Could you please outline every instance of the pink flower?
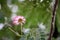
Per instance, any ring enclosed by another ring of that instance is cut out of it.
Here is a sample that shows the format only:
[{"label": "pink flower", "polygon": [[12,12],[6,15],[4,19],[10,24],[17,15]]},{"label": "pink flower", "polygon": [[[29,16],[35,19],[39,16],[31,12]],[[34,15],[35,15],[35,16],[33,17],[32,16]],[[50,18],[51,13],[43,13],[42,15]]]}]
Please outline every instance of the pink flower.
[{"label": "pink flower", "polygon": [[26,19],[22,16],[15,16],[12,21],[14,25],[18,25],[24,23],[25,23]]}]

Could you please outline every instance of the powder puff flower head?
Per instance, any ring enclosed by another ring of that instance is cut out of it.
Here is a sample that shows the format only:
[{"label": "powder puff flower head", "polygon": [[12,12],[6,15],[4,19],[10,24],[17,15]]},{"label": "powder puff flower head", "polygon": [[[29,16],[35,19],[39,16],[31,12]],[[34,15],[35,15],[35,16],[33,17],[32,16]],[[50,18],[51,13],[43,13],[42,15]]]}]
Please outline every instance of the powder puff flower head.
[{"label": "powder puff flower head", "polygon": [[22,16],[15,16],[12,21],[14,25],[17,25],[25,23],[26,19]]}]

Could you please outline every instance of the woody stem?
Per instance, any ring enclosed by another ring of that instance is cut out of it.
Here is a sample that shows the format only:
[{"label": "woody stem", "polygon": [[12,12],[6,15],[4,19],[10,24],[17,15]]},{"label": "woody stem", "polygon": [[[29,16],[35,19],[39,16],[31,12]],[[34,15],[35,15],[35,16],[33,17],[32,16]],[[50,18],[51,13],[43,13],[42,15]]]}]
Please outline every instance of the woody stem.
[{"label": "woody stem", "polygon": [[55,3],[53,7],[52,18],[51,25],[50,32],[48,40],[51,40],[52,38],[53,33],[54,31],[55,21],[56,13],[56,9],[58,4],[58,0],[55,0]]}]

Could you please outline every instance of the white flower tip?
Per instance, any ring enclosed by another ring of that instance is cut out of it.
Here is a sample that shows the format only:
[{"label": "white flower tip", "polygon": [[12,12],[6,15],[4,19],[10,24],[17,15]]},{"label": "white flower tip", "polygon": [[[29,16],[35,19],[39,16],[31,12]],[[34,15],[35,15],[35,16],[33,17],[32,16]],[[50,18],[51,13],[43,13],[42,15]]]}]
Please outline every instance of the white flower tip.
[{"label": "white flower tip", "polygon": [[44,26],[42,22],[41,24],[38,24],[39,28],[44,29],[45,29],[45,24]]},{"label": "white flower tip", "polygon": [[7,17],[3,17],[5,18],[6,21],[7,19]]},{"label": "white flower tip", "polygon": [[26,1],[24,0],[17,0],[20,2]]},{"label": "white flower tip", "polygon": [[12,9],[12,13],[16,13],[18,10],[18,6],[17,5],[13,5]]},{"label": "white flower tip", "polygon": [[10,8],[12,8],[13,5],[8,4],[6,5]]},{"label": "white flower tip", "polygon": [[30,29],[28,27],[27,29],[23,28],[22,32],[25,34],[29,33],[30,31]]},{"label": "white flower tip", "polygon": [[0,5],[0,10],[1,8],[1,3]]},{"label": "white flower tip", "polygon": [[40,0],[40,2],[43,2],[43,0]]},{"label": "white flower tip", "polygon": [[4,25],[3,23],[0,23],[0,30],[3,29]]},{"label": "white flower tip", "polygon": [[10,9],[11,9],[12,13],[16,13],[18,10],[18,6],[16,5],[11,4],[7,4]]}]

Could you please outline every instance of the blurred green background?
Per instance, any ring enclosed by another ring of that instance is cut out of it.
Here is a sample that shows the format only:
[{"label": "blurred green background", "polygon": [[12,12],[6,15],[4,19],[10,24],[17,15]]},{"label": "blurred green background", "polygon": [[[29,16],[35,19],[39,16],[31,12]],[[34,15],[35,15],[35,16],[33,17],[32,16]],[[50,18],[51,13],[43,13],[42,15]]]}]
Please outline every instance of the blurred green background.
[{"label": "blurred green background", "polygon": [[[52,13],[52,9],[53,8],[49,7],[52,0],[42,0],[44,1],[38,0],[27,0],[23,1],[13,0],[0,0],[1,9],[0,10],[0,23],[4,23],[4,17],[7,17],[9,22],[10,19],[9,19],[11,16],[12,12],[11,9],[13,8],[9,8],[8,5],[17,5],[18,7],[18,11],[16,13],[17,15],[21,15],[25,17],[26,19],[26,23],[24,25],[25,28],[31,28],[32,29],[33,28],[38,28],[38,23],[43,23],[46,27],[46,31],[49,32],[50,31],[51,19]],[[18,37],[8,29],[9,28],[5,26],[1,31],[0,29],[0,40],[2,40],[2,37],[8,37],[9,39],[10,40],[18,40],[19,37]],[[57,13],[56,16],[56,24],[58,28],[59,33],[60,31],[60,7],[59,3],[60,5],[60,0],[59,0],[58,7],[56,13]],[[17,31],[21,30],[18,28],[20,27],[13,27],[13,29],[15,29]],[[29,39],[32,40],[34,39]],[[9,4],[9,2],[10,2],[10,3]],[[36,29],[34,29],[34,30],[35,30]],[[6,40],[7,40],[7,39],[6,38]],[[43,38],[43,40],[44,40],[44,39]]]}]

